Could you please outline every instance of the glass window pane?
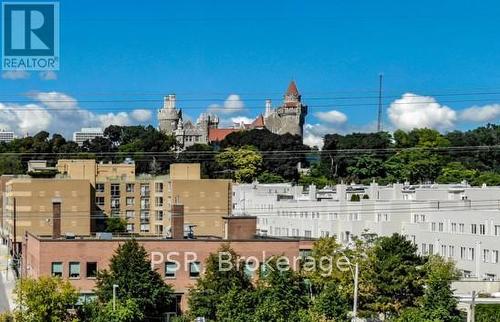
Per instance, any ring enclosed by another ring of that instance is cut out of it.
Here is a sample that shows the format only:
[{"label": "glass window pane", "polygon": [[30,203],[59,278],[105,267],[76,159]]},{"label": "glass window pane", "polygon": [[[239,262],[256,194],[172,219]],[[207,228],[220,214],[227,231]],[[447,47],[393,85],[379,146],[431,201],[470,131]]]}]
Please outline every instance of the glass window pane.
[{"label": "glass window pane", "polygon": [[69,265],[69,277],[72,278],[78,278],[80,275],[80,263],[78,262],[70,262]]}]

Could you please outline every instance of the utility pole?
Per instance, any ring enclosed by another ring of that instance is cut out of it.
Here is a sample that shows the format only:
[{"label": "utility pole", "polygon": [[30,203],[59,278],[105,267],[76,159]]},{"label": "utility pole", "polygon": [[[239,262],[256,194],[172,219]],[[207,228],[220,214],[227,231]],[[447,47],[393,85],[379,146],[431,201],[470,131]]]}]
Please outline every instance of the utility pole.
[{"label": "utility pole", "polygon": [[382,130],[382,101],[383,81],[383,74],[379,74],[379,95],[378,100],[379,98],[378,105],[378,115],[377,128],[377,132],[381,132]]},{"label": "utility pole", "polygon": [[476,291],[474,290],[473,289],[471,297],[470,314],[470,322],[475,322],[475,305]]},{"label": "utility pole", "polygon": [[16,258],[15,256],[17,255],[17,240],[16,231],[17,225],[16,221],[17,221],[16,199],[14,196],[13,201],[13,245],[12,243],[13,248],[12,253],[13,253],[13,257]]},{"label": "utility pole", "polygon": [[353,321],[357,321],[357,316],[358,296],[358,289],[359,269],[359,264],[357,263],[355,264],[354,281],[354,294],[353,313]]}]

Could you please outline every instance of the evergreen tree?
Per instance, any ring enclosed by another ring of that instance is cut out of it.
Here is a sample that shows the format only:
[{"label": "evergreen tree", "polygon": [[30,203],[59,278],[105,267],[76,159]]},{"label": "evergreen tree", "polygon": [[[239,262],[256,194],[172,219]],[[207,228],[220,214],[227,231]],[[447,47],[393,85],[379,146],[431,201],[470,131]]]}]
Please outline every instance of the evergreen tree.
[{"label": "evergreen tree", "polygon": [[173,301],[172,289],[163,280],[159,273],[152,270],[148,255],[145,249],[136,240],[132,239],[120,245],[111,259],[109,269],[99,272],[96,285],[96,293],[100,302],[107,303],[111,301],[113,296],[113,284],[119,285],[116,291],[117,298],[122,301],[133,300],[137,305],[140,312],[144,312],[145,315],[158,317],[169,311],[170,305]]},{"label": "evergreen tree", "polygon": [[375,243],[370,255],[371,259],[371,265],[368,277],[367,282],[371,283],[374,290],[372,301],[368,306],[374,314],[380,313],[384,313],[387,317],[399,315],[405,308],[417,306],[417,301],[424,292],[423,283],[425,259],[418,255],[416,246],[402,235],[395,234],[390,237],[380,237]]}]

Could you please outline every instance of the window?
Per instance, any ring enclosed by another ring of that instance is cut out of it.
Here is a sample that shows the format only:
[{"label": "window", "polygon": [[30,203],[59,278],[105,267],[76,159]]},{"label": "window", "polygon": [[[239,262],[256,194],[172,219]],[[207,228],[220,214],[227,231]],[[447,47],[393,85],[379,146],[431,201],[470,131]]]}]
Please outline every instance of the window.
[{"label": "window", "polygon": [[456,231],[457,233],[457,223],[452,223],[451,226],[451,231],[455,233]]},{"label": "window", "polygon": [[424,243],[422,243],[421,250],[422,254],[425,254],[423,255],[427,254],[427,245]]},{"label": "window", "polygon": [[141,226],[140,232],[143,233],[149,233],[150,229],[150,225],[148,224],[141,224],[140,228]]},{"label": "window", "polygon": [[111,197],[119,197],[120,195],[120,185],[118,184],[111,184]]},{"label": "window", "polygon": [[247,261],[245,264],[244,268],[244,272],[245,274],[248,278],[252,278],[256,270],[258,269],[259,265],[255,263],[252,261]]},{"label": "window", "polygon": [[451,258],[455,257],[454,256],[454,246],[450,245],[449,244],[448,250],[449,250],[448,254],[449,252],[448,256]]},{"label": "window", "polygon": [[468,251],[468,260],[474,260],[475,256],[475,249],[473,248],[469,248]]},{"label": "window", "polygon": [[133,224],[127,224],[127,232],[132,233],[133,233],[135,229],[135,225]]},{"label": "window", "polygon": [[150,193],[150,189],[149,184],[141,184],[140,187],[141,196],[144,197],[149,197]]},{"label": "window", "polygon": [[482,260],[484,263],[488,263],[488,262],[490,258],[490,251],[487,249],[483,249],[483,253]]},{"label": "window", "polygon": [[105,202],[105,198],[103,197],[96,197],[96,205],[100,206],[104,206]]},{"label": "window", "polygon": [[157,221],[162,221],[163,219],[163,210],[156,210],[155,212],[155,216]]},{"label": "window", "polygon": [[150,207],[150,205],[149,198],[141,198],[141,209],[149,209]]},{"label": "window", "polygon": [[127,183],[126,186],[126,192],[129,193],[133,193],[134,191],[134,184],[132,183]]},{"label": "window", "polygon": [[428,245],[429,249],[429,253],[430,255],[434,254],[434,245],[432,244],[430,244]]},{"label": "window", "polygon": [[80,263],[78,262],[70,262],[69,265],[69,278],[80,278]]},{"label": "window", "polygon": [[104,183],[97,183],[96,186],[96,192],[103,192],[105,191],[105,187]]},{"label": "window", "polygon": [[165,262],[165,277],[168,278],[175,278],[177,269],[178,269],[177,264],[176,262]]},{"label": "window", "polygon": [[140,216],[141,223],[145,223],[143,224],[149,223],[150,215],[149,211],[141,210],[140,215]]},{"label": "window", "polygon": [[87,262],[86,265],[86,277],[89,278],[96,278],[97,276],[97,263],[95,262]]},{"label": "window", "polygon": [[446,257],[447,255],[447,246],[445,245],[441,245],[441,256]]},{"label": "window", "polygon": [[304,233],[306,238],[311,238],[311,231],[309,230],[305,230]]},{"label": "window", "polygon": [[135,202],[135,201],[134,197],[127,197],[126,200],[126,205],[129,206],[133,206]]},{"label": "window", "polygon": [[62,277],[63,273],[63,266],[62,262],[52,262],[52,266],[51,270],[52,276],[58,277]]},{"label": "window", "polygon": [[135,217],[135,213],[134,210],[126,210],[126,219],[133,219]]},{"label": "window", "polygon": [[119,209],[120,207],[120,199],[118,198],[112,198],[111,201],[111,208],[114,209]]},{"label": "window", "polygon": [[500,236],[500,225],[496,225],[495,224],[494,229],[495,236]]},{"label": "window", "polygon": [[437,223],[433,222],[431,224],[431,231],[436,231],[436,224]]},{"label": "window", "polygon": [[155,200],[155,205],[158,207],[162,207],[163,205],[163,197],[156,197]]},{"label": "window", "polygon": [[189,274],[190,278],[196,278],[200,276],[200,272],[201,266],[200,262],[196,261],[198,262],[191,262],[189,265]]},{"label": "window", "polygon": [[460,233],[464,233],[464,225],[465,224],[461,223],[459,225],[459,231]]},{"label": "window", "polygon": [[499,251],[497,250],[493,250],[491,256],[491,261],[492,263],[497,264],[499,260]]},{"label": "window", "polygon": [[441,222],[440,221],[438,228],[439,226],[439,232],[443,232],[444,230],[444,224]]},{"label": "window", "polygon": [[477,225],[475,224],[471,224],[471,234],[477,234]]},{"label": "window", "polygon": [[485,235],[486,231],[485,228],[485,224],[480,224],[480,233],[481,235]]},{"label": "window", "polygon": [[461,247],[460,250],[460,257],[463,261],[466,257],[466,249],[465,247]]},{"label": "window", "polygon": [[155,185],[155,192],[158,193],[162,193],[163,191],[163,183],[161,182],[156,182]]}]

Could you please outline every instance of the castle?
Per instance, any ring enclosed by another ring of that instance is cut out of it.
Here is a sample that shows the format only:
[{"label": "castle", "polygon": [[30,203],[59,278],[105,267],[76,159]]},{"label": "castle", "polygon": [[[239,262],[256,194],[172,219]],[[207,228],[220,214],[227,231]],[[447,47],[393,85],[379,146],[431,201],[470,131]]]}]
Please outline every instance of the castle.
[{"label": "castle", "polygon": [[183,121],[182,110],[176,108],[176,98],[173,93],[165,97],[163,107],[159,109],[158,114],[159,129],[164,133],[175,136],[179,144],[184,147],[188,147],[197,144],[204,144],[221,141],[229,134],[236,131],[248,129],[260,129],[265,128],[273,133],[280,134],[288,133],[303,136],[303,127],[307,113],[307,106],[302,103],[301,96],[294,81],[291,81],[284,95],[284,100],[281,106],[273,109],[271,100],[266,100],[265,110],[264,114],[260,114],[252,123],[248,124],[242,123],[236,124],[231,128],[219,128],[219,120],[218,116],[212,113],[202,113],[198,118],[196,123],[189,121]]}]

